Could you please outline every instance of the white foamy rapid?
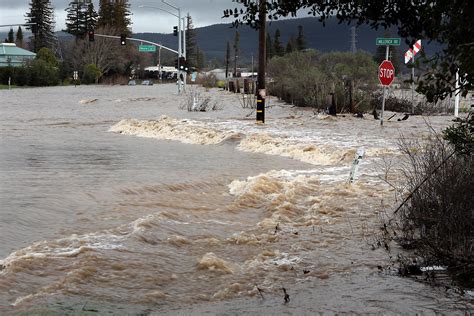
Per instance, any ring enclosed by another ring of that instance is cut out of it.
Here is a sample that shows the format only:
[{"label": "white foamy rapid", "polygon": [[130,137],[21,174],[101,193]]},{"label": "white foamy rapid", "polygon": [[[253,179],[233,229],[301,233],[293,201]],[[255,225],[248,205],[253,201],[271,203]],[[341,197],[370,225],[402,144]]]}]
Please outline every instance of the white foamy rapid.
[{"label": "white foamy rapid", "polygon": [[[207,122],[184,119],[179,120],[166,116],[162,116],[157,120],[147,120],[125,119],[112,126],[108,131],[134,136],[154,138],[162,140],[172,140],[190,144],[212,145],[221,143],[229,139],[240,139],[237,149],[244,152],[261,153],[286,157],[316,165],[329,165],[346,164],[352,161],[360,142],[356,137],[348,137],[343,141],[337,137],[330,137],[311,130],[293,129],[286,126],[279,128],[273,126],[263,129],[259,129],[247,122],[237,120],[233,121]],[[381,144],[377,143],[366,150],[366,157],[374,157],[386,154],[392,154],[396,151],[391,144],[381,148]]]},{"label": "white foamy rapid", "polygon": [[130,135],[153,138],[164,140],[174,140],[189,144],[201,144],[206,145],[217,144],[235,135],[234,133],[227,131],[225,132],[214,129],[201,122],[188,120],[178,120],[166,116],[162,116],[157,121],[147,120],[125,119],[110,128],[109,131]]}]

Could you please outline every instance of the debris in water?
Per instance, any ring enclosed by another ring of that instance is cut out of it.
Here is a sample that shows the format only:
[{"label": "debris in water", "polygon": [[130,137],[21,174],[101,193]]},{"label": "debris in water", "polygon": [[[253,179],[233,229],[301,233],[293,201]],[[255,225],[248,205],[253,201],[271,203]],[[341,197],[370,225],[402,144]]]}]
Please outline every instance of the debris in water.
[{"label": "debris in water", "polygon": [[265,292],[256,285],[258,284],[255,284],[255,286],[259,293],[262,298],[263,299],[264,299],[263,292]]},{"label": "debris in water", "polygon": [[387,119],[387,120],[391,120],[394,116],[396,116],[397,113],[394,113],[394,114]]},{"label": "debris in water", "polygon": [[403,121],[408,119],[409,118],[409,114],[404,114],[406,115],[402,118],[397,120],[399,121]]},{"label": "debris in water", "polygon": [[283,292],[284,292],[284,296],[285,304],[289,302],[290,302],[290,297],[285,288],[282,288]]},{"label": "debris in water", "polygon": [[306,274],[310,273],[310,270],[303,270],[303,273]]},{"label": "debris in water", "polygon": [[277,223],[277,226],[276,224],[274,233],[275,234],[280,230],[279,225],[279,223]]}]

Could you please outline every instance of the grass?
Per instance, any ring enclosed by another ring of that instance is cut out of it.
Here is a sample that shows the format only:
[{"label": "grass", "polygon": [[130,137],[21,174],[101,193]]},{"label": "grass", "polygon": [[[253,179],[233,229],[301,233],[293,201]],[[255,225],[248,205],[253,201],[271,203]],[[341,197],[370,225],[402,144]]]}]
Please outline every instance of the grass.
[{"label": "grass", "polygon": [[[9,88],[9,86],[8,85],[0,84],[0,90],[10,89]],[[17,88],[19,87],[15,85],[11,85],[10,88]]]}]

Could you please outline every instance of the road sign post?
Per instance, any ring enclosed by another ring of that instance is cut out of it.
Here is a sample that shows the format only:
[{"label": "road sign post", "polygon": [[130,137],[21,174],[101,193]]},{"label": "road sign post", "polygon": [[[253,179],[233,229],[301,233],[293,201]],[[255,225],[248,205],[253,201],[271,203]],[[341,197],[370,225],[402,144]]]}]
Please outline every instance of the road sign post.
[{"label": "road sign post", "polygon": [[388,59],[389,46],[387,46],[386,53],[386,60],[385,60],[380,64],[378,77],[380,82],[383,86],[383,98],[382,103],[381,122],[382,127],[383,125],[383,120],[385,103],[386,91],[386,87],[390,85],[393,81],[395,76],[395,71],[393,65]]}]

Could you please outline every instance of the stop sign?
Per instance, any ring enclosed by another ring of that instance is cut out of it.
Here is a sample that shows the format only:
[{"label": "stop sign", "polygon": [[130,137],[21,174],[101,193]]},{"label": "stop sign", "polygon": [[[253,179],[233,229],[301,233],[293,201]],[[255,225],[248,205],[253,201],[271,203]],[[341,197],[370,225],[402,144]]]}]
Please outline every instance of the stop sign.
[{"label": "stop sign", "polygon": [[394,79],[395,74],[395,70],[393,65],[391,61],[385,60],[380,64],[378,71],[379,69],[379,73],[378,77],[381,84],[385,86],[389,86],[392,82]]}]

